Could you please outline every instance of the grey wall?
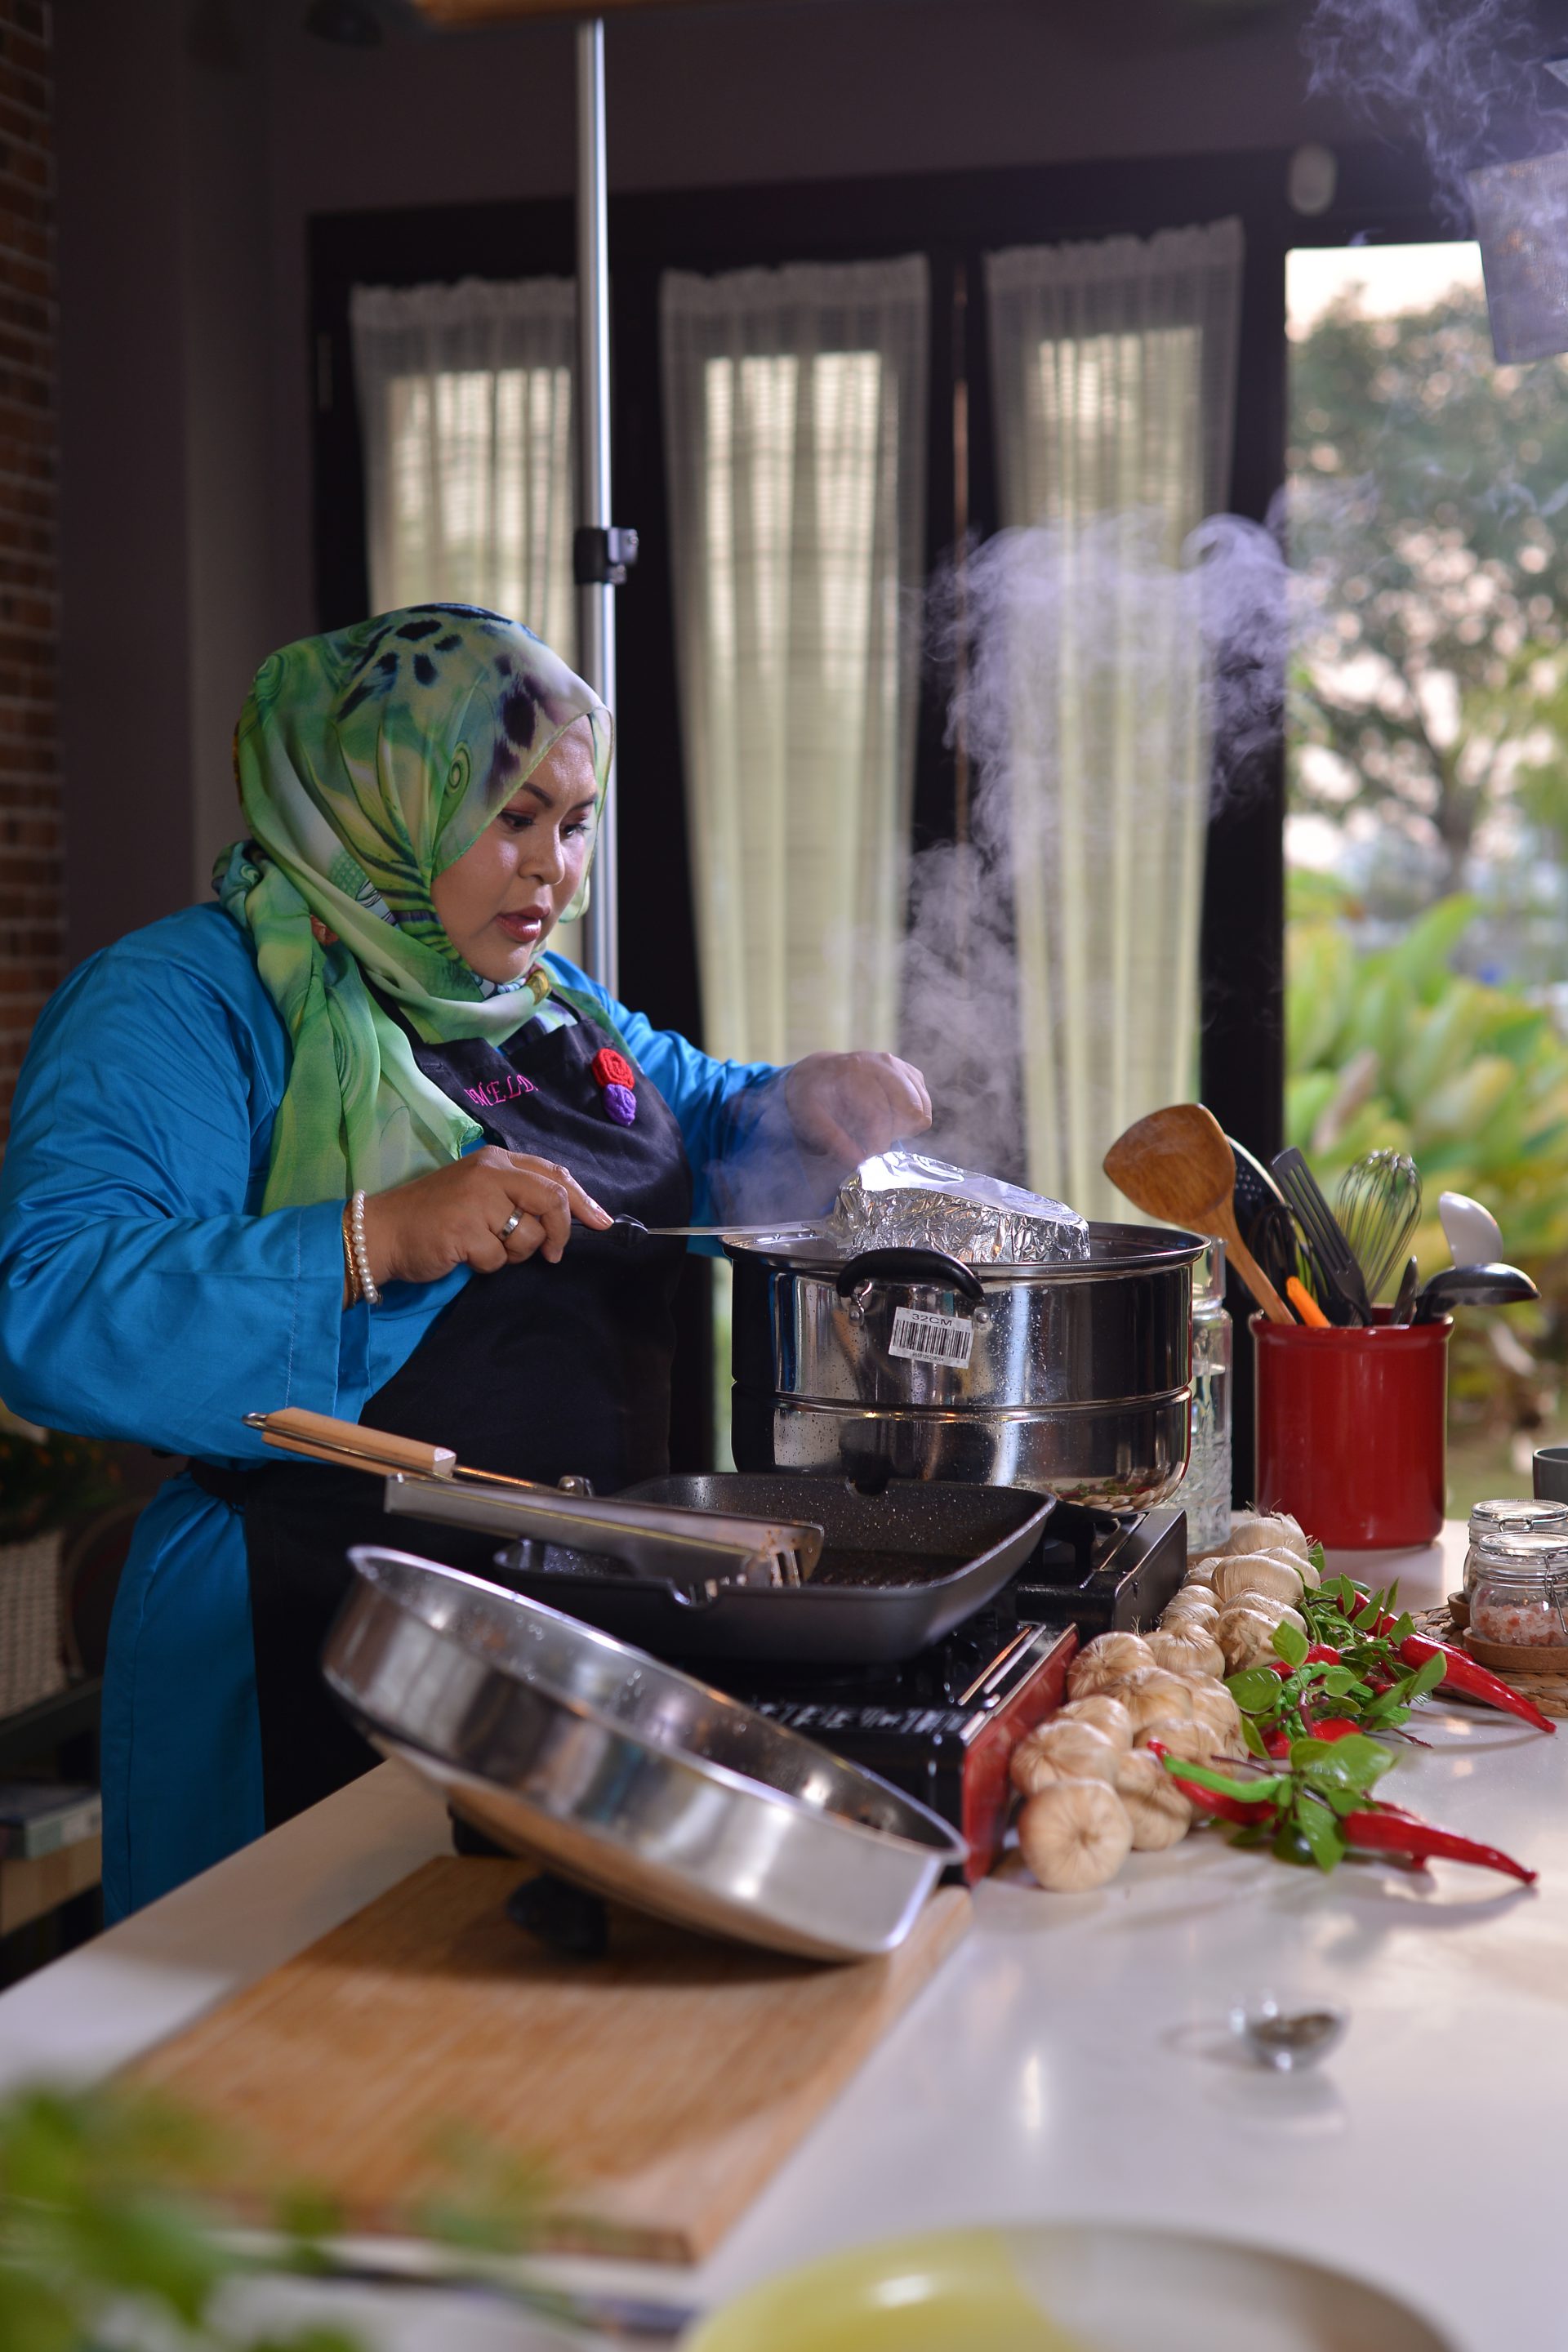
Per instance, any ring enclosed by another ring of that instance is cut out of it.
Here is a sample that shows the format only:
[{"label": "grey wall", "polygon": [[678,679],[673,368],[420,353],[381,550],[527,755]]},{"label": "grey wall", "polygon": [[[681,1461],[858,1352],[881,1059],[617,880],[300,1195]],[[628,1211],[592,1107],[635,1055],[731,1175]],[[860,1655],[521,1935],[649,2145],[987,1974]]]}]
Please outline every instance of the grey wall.
[{"label": "grey wall", "polygon": [[233,829],[227,741],[247,678],[281,617],[269,525],[272,358],[263,47],[191,53],[188,0],[65,0],[58,14],[62,515],[63,709],[68,951],[73,958],[206,890],[214,836]]},{"label": "grey wall", "polygon": [[231,746],[236,716],[249,679],[269,645],[300,633],[295,605],[277,592],[272,548],[273,278],[267,178],[267,112],[258,45],[253,54],[238,53],[227,68],[187,67],[184,107],[185,213],[184,231],[185,545],[190,595],[192,814],[191,890],[207,895],[214,853],[237,830]]},{"label": "grey wall", "polygon": [[[59,0],[58,28],[68,885],[75,953],[184,901],[232,827],[228,739],[248,673],[269,646],[311,627],[309,479],[311,373],[306,330],[305,225],[316,211],[525,197],[569,191],[573,173],[572,34],[563,23],[394,39],[377,52],[334,49],[303,34],[301,0]],[[701,8],[611,20],[607,37],[611,178],[617,189],[689,187],[1292,144],[1342,128],[1303,98],[1298,0],[1249,8],[1228,0],[783,0],[741,12]]]}]

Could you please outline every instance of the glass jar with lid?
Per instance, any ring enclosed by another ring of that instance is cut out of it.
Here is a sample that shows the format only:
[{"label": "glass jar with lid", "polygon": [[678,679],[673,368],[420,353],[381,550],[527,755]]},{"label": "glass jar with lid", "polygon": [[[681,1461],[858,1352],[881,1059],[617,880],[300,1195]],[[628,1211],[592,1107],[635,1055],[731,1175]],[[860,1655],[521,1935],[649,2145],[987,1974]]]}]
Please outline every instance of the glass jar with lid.
[{"label": "glass jar with lid", "polygon": [[1471,1563],[1467,1570],[1469,1633],[1479,1643],[1517,1649],[1568,1648],[1568,1527],[1545,1531],[1507,1526],[1484,1531],[1471,1548]]},{"label": "glass jar with lid", "polygon": [[1188,1466],[1178,1497],[1187,1517],[1187,1549],[1190,1559],[1223,1548],[1230,1533],[1232,1472],[1232,1373],[1233,1326],[1225,1303],[1225,1244],[1216,1239],[1193,1269],[1192,1323],[1192,1392]]},{"label": "glass jar with lid", "polygon": [[1531,1497],[1489,1499],[1478,1503],[1469,1514],[1468,1551],[1465,1565],[1463,1589],[1468,1599],[1472,1587],[1477,1545],[1489,1536],[1508,1530],[1544,1534],[1561,1531],[1561,1539],[1568,1543],[1568,1503]]}]

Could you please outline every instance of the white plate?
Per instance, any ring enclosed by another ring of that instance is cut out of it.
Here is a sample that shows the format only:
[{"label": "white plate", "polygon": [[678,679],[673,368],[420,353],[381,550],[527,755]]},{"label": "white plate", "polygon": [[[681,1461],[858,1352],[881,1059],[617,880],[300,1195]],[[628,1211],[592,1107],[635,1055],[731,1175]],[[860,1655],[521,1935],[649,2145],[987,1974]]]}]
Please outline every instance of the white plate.
[{"label": "white plate", "polygon": [[1454,2352],[1453,2345],[1407,2306],[1377,2289],[1319,2264],[1211,2238],[1134,2227],[1065,2224],[945,2232],[871,2245],[767,2281],[710,2316],[683,2346],[683,2352]]}]

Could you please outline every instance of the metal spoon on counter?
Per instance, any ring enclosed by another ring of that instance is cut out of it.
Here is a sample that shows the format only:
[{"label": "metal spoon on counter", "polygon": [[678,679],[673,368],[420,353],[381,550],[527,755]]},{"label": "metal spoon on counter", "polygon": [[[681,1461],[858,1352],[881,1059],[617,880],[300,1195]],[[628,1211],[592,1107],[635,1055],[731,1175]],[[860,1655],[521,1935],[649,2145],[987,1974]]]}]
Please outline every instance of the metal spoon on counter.
[{"label": "metal spoon on counter", "polygon": [[1201,1104],[1188,1103],[1167,1107],[1135,1122],[1112,1145],[1102,1161],[1104,1172],[1135,1206],[1163,1222],[1223,1240],[1231,1263],[1270,1321],[1293,1324],[1295,1317],[1242,1239],[1234,1211],[1236,1160],[1229,1142],[1213,1114]]},{"label": "metal spoon on counter", "polygon": [[1342,2042],[1349,2021],[1348,2011],[1331,2003],[1295,2012],[1283,2011],[1271,1995],[1266,1995],[1255,2003],[1240,2002],[1231,2011],[1230,2026],[1256,2059],[1277,2073],[1292,2073],[1320,2063]]}]

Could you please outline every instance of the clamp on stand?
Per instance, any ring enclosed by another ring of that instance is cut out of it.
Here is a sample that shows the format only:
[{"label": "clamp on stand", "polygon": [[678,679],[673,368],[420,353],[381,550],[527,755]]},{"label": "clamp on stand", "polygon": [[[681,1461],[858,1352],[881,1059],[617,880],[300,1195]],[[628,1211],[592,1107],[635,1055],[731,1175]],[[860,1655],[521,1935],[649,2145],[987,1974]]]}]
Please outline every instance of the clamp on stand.
[{"label": "clamp on stand", "polygon": [[639,535],[637,530],[624,527],[584,525],[574,530],[573,551],[574,583],[579,586],[600,585],[622,586],[637,559]]}]

